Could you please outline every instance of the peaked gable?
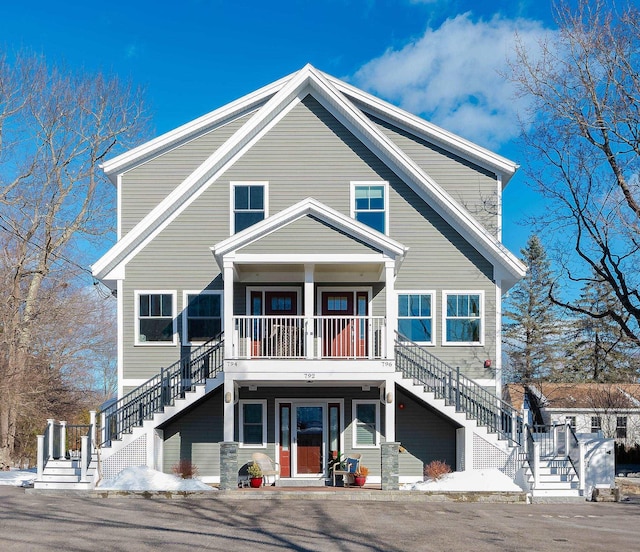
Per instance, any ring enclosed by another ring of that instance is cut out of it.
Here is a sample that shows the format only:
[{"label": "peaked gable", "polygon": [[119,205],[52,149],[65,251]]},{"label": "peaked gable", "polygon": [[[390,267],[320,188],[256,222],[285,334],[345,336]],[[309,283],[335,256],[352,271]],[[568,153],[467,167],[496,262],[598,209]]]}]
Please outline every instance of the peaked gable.
[{"label": "peaked gable", "polygon": [[[502,244],[436,183],[404,152],[395,144],[358,108],[321,73],[309,65],[284,81],[276,93],[252,115],[250,119],[152,210],[105,255],[92,267],[97,278],[104,278],[123,265],[142,247],[177,216],[242,155],[306,95],[310,94],[358,139],[396,174],[417,192],[420,197],[493,264],[506,289],[525,274],[525,267]],[[115,166],[125,166],[125,161],[110,164],[107,170],[115,170]],[[275,85],[266,92],[262,89],[262,99],[276,87]]]}]

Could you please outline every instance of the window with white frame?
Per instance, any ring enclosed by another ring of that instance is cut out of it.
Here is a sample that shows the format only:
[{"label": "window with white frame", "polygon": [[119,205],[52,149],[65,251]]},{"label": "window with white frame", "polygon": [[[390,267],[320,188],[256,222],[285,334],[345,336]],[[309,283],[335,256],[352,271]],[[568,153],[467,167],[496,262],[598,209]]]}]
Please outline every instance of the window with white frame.
[{"label": "window with white frame", "polygon": [[352,217],[366,225],[384,234],[387,233],[388,187],[386,182],[352,182]]},{"label": "window with white frame", "polygon": [[239,438],[240,446],[245,447],[266,447],[266,401],[239,401]]},{"label": "window with white frame", "polygon": [[434,296],[433,292],[398,292],[398,333],[409,340],[415,342],[423,344],[433,344],[434,340],[433,331],[434,327],[433,322],[433,308]]},{"label": "window with white frame", "polygon": [[353,448],[372,447],[379,447],[380,424],[379,401],[353,400]]},{"label": "window with white frame", "polygon": [[616,439],[627,439],[627,416],[617,416],[616,423]]},{"label": "window with white frame", "polygon": [[135,344],[175,344],[176,334],[176,319],[175,315],[176,303],[176,293],[172,291],[139,291],[135,293],[136,307],[136,313]]},{"label": "window with white frame", "polygon": [[482,292],[444,292],[443,310],[444,314],[444,344],[456,344],[481,345],[483,341],[483,304],[484,296]]},{"label": "window with white frame", "polygon": [[206,290],[204,291],[184,291],[184,297],[183,328],[183,340],[186,344],[206,342],[220,334],[222,330],[222,291],[214,291]]},{"label": "window with white frame", "polygon": [[565,418],[565,422],[570,425],[570,426],[575,432],[576,426],[576,416],[566,416]]},{"label": "window with white frame", "polygon": [[232,233],[236,233],[241,231],[266,218],[267,214],[267,185],[263,182],[238,182],[232,184]]},{"label": "window with white frame", "polygon": [[592,416],[591,419],[591,433],[597,433],[601,431],[601,418],[598,416]]}]

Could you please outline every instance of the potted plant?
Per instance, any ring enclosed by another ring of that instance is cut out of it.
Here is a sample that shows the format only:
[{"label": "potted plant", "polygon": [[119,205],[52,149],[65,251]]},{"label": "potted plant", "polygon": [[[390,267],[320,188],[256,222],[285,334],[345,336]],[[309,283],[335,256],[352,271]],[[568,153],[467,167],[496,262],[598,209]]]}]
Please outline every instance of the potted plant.
[{"label": "potted plant", "polygon": [[369,473],[369,469],[363,465],[359,465],[354,475],[354,484],[360,487],[364,486],[366,482],[366,478]]},{"label": "potted plant", "polygon": [[250,486],[253,488],[260,488],[262,484],[263,480],[263,473],[261,468],[258,463],[252,462],[247,469],[250,479]]}]

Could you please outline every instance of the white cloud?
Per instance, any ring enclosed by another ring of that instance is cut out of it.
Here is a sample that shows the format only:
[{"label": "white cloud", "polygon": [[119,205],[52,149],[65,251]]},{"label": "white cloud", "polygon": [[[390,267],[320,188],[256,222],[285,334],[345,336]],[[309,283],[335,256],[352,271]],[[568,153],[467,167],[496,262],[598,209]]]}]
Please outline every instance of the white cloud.
[{"label": "white cloud", "polygon": [[422,115],[432,122],[485,146],[495,148],[518,135],[517,112],[524,107],[522,101],[514,99],[514,86],[503,75],[508,73],[508,59],[513,57],[516,33],[521,41],[534,53],[540,40],[548,31],[541,22],[523,19],[508,19],[498,16],[486,21],[474,21],[469,12],[446,20],[438,29],[427,28],[423,36],[409,43],[399,50],[388,49],[381,57],[372,60],[360,68],[352,79],[357,86],[369,90],[411,112]]}]

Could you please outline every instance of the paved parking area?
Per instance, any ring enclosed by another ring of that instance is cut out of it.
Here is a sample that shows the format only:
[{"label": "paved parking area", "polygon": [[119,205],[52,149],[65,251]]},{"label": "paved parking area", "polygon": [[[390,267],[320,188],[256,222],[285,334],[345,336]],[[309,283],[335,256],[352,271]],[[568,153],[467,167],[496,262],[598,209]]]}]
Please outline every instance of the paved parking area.
[{"label": "paved parking area", "polygon": [[83,496],[43,496],[12,487],[0,487],[0,551],[93,551],[103,549],[117,551],[183,550],[272,551],[292,550],[303,551],[493,551],[632,550],[640,549],[640,501],[623,503],[516,504],[350,501],[280,499],[245,500],[227,499],[218,496],[176,499],[112,498],[106,499]]}]

